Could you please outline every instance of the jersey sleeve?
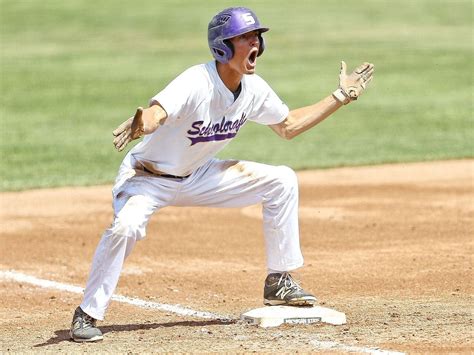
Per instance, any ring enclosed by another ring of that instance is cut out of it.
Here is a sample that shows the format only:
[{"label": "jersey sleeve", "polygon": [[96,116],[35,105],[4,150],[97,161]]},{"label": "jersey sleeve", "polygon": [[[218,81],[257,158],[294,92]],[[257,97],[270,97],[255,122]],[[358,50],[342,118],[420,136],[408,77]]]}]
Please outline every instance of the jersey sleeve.
[{"label": "jersey sleeve", "polygon": [[149,102],[150,106],[157,103],[161,105],[168,115],[166,122],[171,122],[177,119],[184,118],[188,116],[193,107],[195,107],[199,101],[199,93],[204,91],[197,85],[205,82],[200,75],[200,72],[197,67],[192,67],[182,73],[172,81],[161,91],[151,98]]},{"label": "jersey sleeve", "polygon": [[277,124],[283,121],[289,115],[289,108],[278,96],[268,84],[261,78],[256,93],[255,103],[252,114],[248,119],[260,124],[267,125]]}]

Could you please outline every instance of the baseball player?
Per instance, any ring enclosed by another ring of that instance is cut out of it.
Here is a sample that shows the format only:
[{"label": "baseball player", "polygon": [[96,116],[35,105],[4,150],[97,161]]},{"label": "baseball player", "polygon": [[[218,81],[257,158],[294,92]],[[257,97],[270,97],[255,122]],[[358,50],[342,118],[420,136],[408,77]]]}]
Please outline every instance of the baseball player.
[{"label": "baseball player", "polygon": [[102,334],[96,325],[96,320],[102,320],[117,284],[124,261],[131,252],[136,242],[145,237],[147,224],[153,213],[167,206],[241,207],[261,203],[268,273],[264,286],[264,305],[279,305],[312,306],[316,301],[315,296],[303,289],[289,273],[303,265],[303,258],[300,250],[298,220],[298,186],[295,172],[286,166],[272,166],[249,161],[216,159],[215,155],[220,151],[236,136],[243,125],[250,121],[269,126],[281,138],[290,139],[315,126],[342,106],[357,99],[371,80],[374,70],[373,64],[364,63],[350,74],[346,75],[346,64],[342,61],[338,87],[334,92],[315,104],[291,111],[263,79],[255,74],[258,58],[266,50],[263,34],[270,29],[261,24],[254,12],[247,8],[236,7],[223,10],[212,18],[208,27],[208,42],[214,60],[187,69],[150,100],[147,109],[138,108],[134,116],[122,123],[114,132],[114,146],[121,152],[132,139],[144,138],[124,157],[113,190],[114,221],[104,233],[95,252],[83,300],[74,313],[70,334],[72,339],[79,342],[102,340]]}]

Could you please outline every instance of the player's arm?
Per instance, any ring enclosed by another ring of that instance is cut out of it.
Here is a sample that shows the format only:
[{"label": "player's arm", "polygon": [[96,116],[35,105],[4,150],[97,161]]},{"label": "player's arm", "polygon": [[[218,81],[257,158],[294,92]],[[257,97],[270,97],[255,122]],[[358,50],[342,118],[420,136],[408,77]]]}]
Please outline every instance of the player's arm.
[{"label": "player's arm", "polygon": [[364,63],[358,67],[348,76],[346,72],[346,64],[343,60],[341,63],[341,69],[339,77],[339,85],[338,89],[328,96],[315,104],[290,111],[289,115],[281,123],[269,126],[280,136],[286,139],[291,139],[313,127],[328,117],[342,106],[356,100],[362,93],[365,90],[366,86],[372,79],[374,71],[374,65],[370,63]]},{"label": "player's arm", "polygon": [[290,111],[289,115],[281,122],[270,126],[280,137],[287,139],[291,139],[295,137],[318,124],[342,106],[343,104],[331,95],[316,103],[316,104],[300,108]]},{"label": "player's arm", "polygon": [[167,117],[166,111],[158,104],[155,104],[145,109],[139,107],[133,117],[131,117],[121,124],[118,128],[113,131],[114,138],[113,143],[115,147],[118,151],[122,151],[130,141],[140,138],[144,135],[153,133],[159,126],[163,124]]}]

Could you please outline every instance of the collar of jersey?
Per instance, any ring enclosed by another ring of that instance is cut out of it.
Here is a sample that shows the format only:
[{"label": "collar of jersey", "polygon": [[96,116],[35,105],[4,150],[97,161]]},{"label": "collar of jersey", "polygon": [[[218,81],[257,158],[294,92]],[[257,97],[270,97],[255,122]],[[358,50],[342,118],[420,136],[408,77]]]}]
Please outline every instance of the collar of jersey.
[{"label": "collar of jersey", "polygon": [[232,92],[227,88],[217,72],[217,68],[216,63],[215,61],[211,61],[210,65],[211,71],[211,75],[213,75],[217,84],[218,91],[227,99],[225,100],[232,104],[238,101],[242,97],[246,87],[246,81],[245,74],[242,78],[241,85],[242,85],[240,94],[238,98],[234,102],[234,96]]}]

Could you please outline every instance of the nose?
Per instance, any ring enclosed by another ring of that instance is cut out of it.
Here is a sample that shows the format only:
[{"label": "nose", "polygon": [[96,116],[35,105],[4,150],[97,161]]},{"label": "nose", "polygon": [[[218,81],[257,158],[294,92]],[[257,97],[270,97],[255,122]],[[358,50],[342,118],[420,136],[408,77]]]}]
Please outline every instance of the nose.
[{"label": "nose", "polygon": [[254,34],[254,36],[253,34],[250,40],[250,43],[252,47],[256,47],[258,46],[260,41],[259,40],[259,36],[258,34]]}]

